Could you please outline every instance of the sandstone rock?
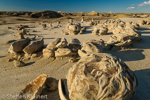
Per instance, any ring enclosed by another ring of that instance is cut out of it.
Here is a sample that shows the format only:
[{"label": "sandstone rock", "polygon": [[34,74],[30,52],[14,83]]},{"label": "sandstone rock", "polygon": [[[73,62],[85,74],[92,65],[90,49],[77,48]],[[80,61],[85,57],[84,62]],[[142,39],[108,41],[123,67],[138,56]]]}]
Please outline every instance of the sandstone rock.
[{"label": "sandstone rock", "polygon": [[81,58],[82,57],[89,55],[83,50],[78,50],[78,54]]},{"label": "sandstone rock", "polygon": [[98,53],[96,54],[91,54],[82,58],[74,65],[70,68],[68,72],[66,77],[67,81],[67,83],[62,80],[59,80],[59,90],[60,98],[63,100],[68,100],[68,98],[71,100],[127,100],[134,95],[136,89],[138,85],[138,81],[135,75],[129,68],[126,64],[117,58],[112,56],[112,55],[104,53]]},{"label": "sandstone rock", "polygon": [[55,57],[63,57],[76,55],[76,53],[73,53],[70,49],[66,48],[58,48],[56,52],[55,50]]},{"label": "sandstone rock", "polygon": [[31,41],[31,43],[23,49],[24,52],[28,54],[31,54],[41,50],[42,49],[44,45],[44,41],[43,38],[39,41]]},{"label": "sandstone rock", "polygon": [[50,57],[54,57],[55,55],[54,50],[53,50],[46,48],[44,49],[43,50],[43,56],[49,58]]},{"label": "sandstone rock", "polygon": [[116,34],[110,37],[110,38],[107,42],[108,45],[115,46],[125,47],[129,46],[132,42],[129,35],[124,33],[120,33]]},{"label": "sandstone rock", "polygon": [[51,78],[47,78],[45,83],[46,87],[46,89],[50,91],[54,91],[54,90],[58,89],[58,80],[55,79],[55,78],[49,77]]},{"label": "sandstone rock", "polygon": [[15,43],[12,43],[8,51],[8,52],[12,54],[15,53],[22,52],[25,47],[27,46],[30,41],[30,39],[28,38],[24,39],[23,39],[13,42]]},{"label": "sandstone rock", "polygon": [[17,67],[22,67],[26,64],[24,62],[16,60],[13,61],[13,62],[16,68]]},{"label": "sandstone rock", "polygon": [[60,42],[55,46],[58,48],[62,48],[66,47],[68,43],[66,39],[64,38],[62,38]]},{"label": "sandstone rock", "polygon": [[[47,78],[47,75],[46,74],[42,74],[35,79],[29,83],[23,88],[19,94],[19,95],[16,100],[37,100],[38,99],[37,96],[40,95],[40,94],[42,91],[44,87],[45,82]],[[29,98],[24,98],[27,97]],[[28,96],[29,95],[31,96]]]},{"label": "sandstone rock", "polygon": [[77,24],[68,24],[66,27],[67,31],[68,29],[69,34],[75,35],[76,34],[80,32],[81,28],[81,27],[80,23],[75,23]]},{"label": "sandstone rock", "polygon": [[104,41],[103,40],[97,41],[99,40],[88,40],[83,42],[83,46],[81,50],[85,51],[87,53],[99,53],[103,52],[104,45]]},{"label": "sandstone rock", "polygon": [[61,38],[58,38],[48,44],[46,48],[49,49],[53,50],[57,49],[56,45],[61,41]]}]

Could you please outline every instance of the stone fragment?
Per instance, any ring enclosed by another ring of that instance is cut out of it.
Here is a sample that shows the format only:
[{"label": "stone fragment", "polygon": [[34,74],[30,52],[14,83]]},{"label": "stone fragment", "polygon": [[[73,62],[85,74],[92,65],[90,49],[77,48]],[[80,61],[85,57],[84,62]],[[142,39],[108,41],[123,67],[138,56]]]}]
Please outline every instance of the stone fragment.
[{"label": "stone fragment", "polygon": [[[37,96],[39,96],[43,89],[45,84],[46,78],[47,80],[47,75],[46,74],[42,74],[35,79],[29,83],[23,88],[19,94],[19,95],[16,100],[37,100],[38,99]],[[21,97],[23,98],[20,98]]]}]

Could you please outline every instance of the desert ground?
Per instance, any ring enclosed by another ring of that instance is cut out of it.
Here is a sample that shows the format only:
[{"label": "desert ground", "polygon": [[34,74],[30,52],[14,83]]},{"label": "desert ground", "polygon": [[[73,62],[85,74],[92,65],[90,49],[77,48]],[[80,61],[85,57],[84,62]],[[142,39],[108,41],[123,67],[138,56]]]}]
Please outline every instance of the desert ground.
[{"label": "desert ground", "polygon": [[[109,37],[113,34],[108,32],[108,35],[98,36],[91,35],[94,26],[87,26],[85,25],[89,22],[88,20],[82,23],[81,24],[82,27],[86,27],[87,29],[85,33],[84,34],[74,35],[65,35],[61,34],[61,31],[66,27],[68,19],[62,19],[60,20],[62,25],[62,27],[57,28],[49,28],[44,30],[42,27],[42,24],[48,24],[48,22],[44,21],[41,19],[37,20],[36,18],[28,18],[10,17],[6,17],[4,16],[0,19],[4,19],[9,23],[5,24],[1,24],[0,27],[0,96],[15,95],[19,93],[21,89],[23,89],[25,85],[37,77],[41,74],[47,74],[49,78],[50,77],[53,77],[57,79],[62,79],[66,78],[66,75],[68,71],[76,62],[69,62],[69,57],[59,58],[51,58],[47,59],[42,57],[34,58],[31,59],[25,62],[25,66],[21,67],[15,67],[13,63],[14,62],[8,62],[10,55],[8,54],[8,50],[11,44],[12,43],[6,43],[7,41],[12,40],[17,40],[18,38],[18,33],[17,35],[18,30],[12,29],[7,29],[7,27],[14,27],[21,24],[24,25],[34,26],[36,27],[32,27],[26,28],[30,34],[31,35],[25,35],[25,37],[29,37],[31,38],[35,36],[35,35],[38,36],[37,39],[44,38],[44,43],[45,47],[56,38],[66,38],[68,42],[73,38],[76,38],[80,40],[81,44],[82,45],[85,40],[88,40],[93,39],[98,40],[103,39],[104,41],[108,41]],[[150,94],[149,96],[150,90],[150,26],[148,25],[141,25],[139,30],[138,31],[142,34],[141,39],[139,42],[133,42],[130,48],[125,49],[118,51],[112,50],[108,50],[104,49],[103,52],[105,53],[109,53],[119,58],[127,64],[130,69],[134,72],[137,77],[139,83],[135,95],[129,100],[149,100],[150,98]],[[42,92],[42,94],[48,94],[48,99],[46,100],[60,100],[59,95],[57,90],[52,92],[48,92],[45,88]],[[125,17],[127,18],[119,18],[123,21],[126,22],[130,22],[130,21],[138,23],[138,20],[150,20],[146,18],[129,18]],[[51,19],[53,26],[57,25],[56,21],[60,19]],[[2,97],[1,96],[1,100],[7,100],[6,98]],[[74,22],[80,22],[80,20],[74,20]],[[34,29],[37,32],[33,32]]]}]

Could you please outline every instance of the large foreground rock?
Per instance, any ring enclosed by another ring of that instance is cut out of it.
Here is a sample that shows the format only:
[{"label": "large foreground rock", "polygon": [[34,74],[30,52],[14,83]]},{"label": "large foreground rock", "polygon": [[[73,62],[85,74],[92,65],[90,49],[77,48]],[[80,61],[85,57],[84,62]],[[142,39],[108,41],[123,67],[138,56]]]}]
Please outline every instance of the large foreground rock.
[{"label": "large foreground rock", "polygon": [[[133,96],[138,85],[138,81],[135,75],[129,68],[126,64],[119,59],[109,54],[105,53],[99,53],[95,54],[91,54],[82,58],[74,65],[70,68],[66,77],[67,81],[67,83],[61,80],[59,82],[59,90],[60,98],[63,100],[69,100],[66,98],[69,98],[71,100],[129,100],[129,98]],[[67,92],[68,90],[69,94]],[[67,85],[67,89],[66,87]]]},{"label": "large foreground rock", "polygon": [[44,87],[45,82],[47,78],[47,75],[45,74],[43,74],[39,76],[35,79],[29,83],[23,88],[19,94],[18,98],[15,100],[37,100],[38,99],[37,95],[38,97],[42,91]]}]

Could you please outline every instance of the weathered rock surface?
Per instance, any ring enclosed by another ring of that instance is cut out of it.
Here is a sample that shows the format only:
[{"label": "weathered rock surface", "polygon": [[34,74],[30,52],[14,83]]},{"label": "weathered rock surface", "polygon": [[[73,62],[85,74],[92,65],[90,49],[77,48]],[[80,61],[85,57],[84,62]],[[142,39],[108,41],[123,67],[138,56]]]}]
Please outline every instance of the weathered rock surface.
[{"label": "weathered rock surface", "polygon": [[23,88],[19,94],[18,98],[15,100],[36,100],[39,98],[36,96],[40,95],[40,94],[42,91],[44,87],[45,82],[47,78],[47,75],[45,74],[43,74],[39,76],[35,79],[29,83]]},{"label": "weathered rock surface", "polygon": [[66,28],[69,33],[70,36],[71,34],[74,35],[79,33],[81,29],[81,27],[80,23],[74,23],[76,24],[70,23],[66,26]]},{"label": "weathered rock surface", "polygon": [[54,57],[55,55],[54,50],[53,50],[46,48],[44,49],[43,50],[43,56],[49,58],[50,57]]},{"label": "weathered rock surface", "polygon": [[56,52],[55,50],[55,57],[63,57],[76,55],[76,53],[74,53],[68,48],[58,48]]},{"label": "weathered rock surface", "polygon": [[12,54],[15,53],[22,52],[25,47],[29,44],[30,40],[29,38],[25,38],[27,39],[23,39],[13,42],[15,43],[12,43],[8,51],[8,52]]},{"label": "weathered rock surface", "polygon": [[55,46],[58,48],[62,48],[66,47],[68,43],[66,39],[64,38],[62,38],[60,42]]},{"label": "weathered rock surface", "polygon": [[38,51],[42,49],[44,45],[44,41],[43,38],[39,41],[31,41],[31,43],[23,49],[24,52],[28,54],[31,54]]},{"label": "weathered rock surface", "polygon": [[61,41],[61,38],[58,38],[48,44],[46,48],[49,49],[53,50],[57,49],[56,45]]},{"label": "weathered rock surface", "polygon": [[104,45],[104,41],[102,40],[97,41],[99,40],[88,40],[83,42],[83,46],[81,50],[85,51],[87,53],[99,53],[103,52]]},{"label": "weathered rock surface", "polygon": [[[127,100],[134,95],[136,89],[138,85],[138,81],[135,75],[129,68],[126,64],[117,58],[112,56],[112,55],[104,53],[99,53],[95,54],[91,54],[82,58],[74,65],[70,68],[66,77],[67,81],[67,83],[62,80],[59,80],[59,90],[60,98],[63,100],[68,100],[68,98],[71,100]],[[67,92],[68,90],[69,92],[69,93]],[[66,87],[67,84],[67,89]]]}]

